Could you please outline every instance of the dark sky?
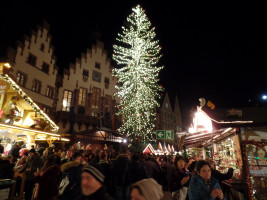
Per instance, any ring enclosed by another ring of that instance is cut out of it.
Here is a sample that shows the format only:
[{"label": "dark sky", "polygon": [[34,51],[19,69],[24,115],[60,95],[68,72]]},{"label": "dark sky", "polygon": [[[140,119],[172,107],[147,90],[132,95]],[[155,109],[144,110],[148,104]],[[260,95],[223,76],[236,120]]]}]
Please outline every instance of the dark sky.
[{"label": "dark sky", "polygon": [[88,1],[90,5],[85,5],[85,1],[73,1],[60,6],[55,6],[53,2],[43,1],[46,5],[41,6],[30,3],[13,2],[6,7],[1,6],[0,19],[0,48],[14,44],[16,40],[22,40],[24,34],[28,34],[33,27],[45,20],[50,23],[56,55],[58,59],[57,65],[61,68],[66,68],[70,62],[74,62],[75,58],[91,46],[93,38],[92,34],[97,28],[102,34],[101,38],[110,56],[112,55],[112,44],[114,44],[117,33],[121,31],[121,26],[131,12],[131,8],[138,3],[146,10],[149,18],[156,29],[156,33],[162,47],[163,58],[160,63],[166,66],[160,75],[161,83],[170,94],[172,101],[174,96],[178,95],[184,121],[188,123],[189,110],[197,105],[200,96],[210,100],[218,107],[232,107],[254,105],[259,99],[260,95],[267,91],[267,72],[266,68],[267,54],[266,7],[259,5],[228,5],[176,5],[177,1],[132,1],[128,0],[120,1],[102,1],[92,4],[93,1]]}]

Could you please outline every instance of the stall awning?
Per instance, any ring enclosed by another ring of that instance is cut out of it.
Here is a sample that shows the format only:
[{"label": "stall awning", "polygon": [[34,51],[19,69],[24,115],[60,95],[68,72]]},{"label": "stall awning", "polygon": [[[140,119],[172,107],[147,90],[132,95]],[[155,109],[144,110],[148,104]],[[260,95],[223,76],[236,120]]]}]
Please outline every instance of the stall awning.
[{"label": "stall awning", "polygon": [[31,135],[36,137],[35,140],[47,140],[47,138],[49,138],[55,140],[65,141],[69,141],[69,139],[65,138],[64,138],[59,134],[42,131],[31,129],[21,127],[13,125],[6,124],[0,123],[0,131],[2,132],[11,133],[15,134],[18,138],[25,136]]},{"label": "stall awning", "polygon": [[189,134],[185,137],[184,142],[184,146],[185,144],[188,148],[193,147],[203,147],[208,146],[211,142],[215,143],[233,134],[235,134],[236,130],[235,128],[225,128],[221,129],[212,131],[214,132],[206,133],[199,133]]}]

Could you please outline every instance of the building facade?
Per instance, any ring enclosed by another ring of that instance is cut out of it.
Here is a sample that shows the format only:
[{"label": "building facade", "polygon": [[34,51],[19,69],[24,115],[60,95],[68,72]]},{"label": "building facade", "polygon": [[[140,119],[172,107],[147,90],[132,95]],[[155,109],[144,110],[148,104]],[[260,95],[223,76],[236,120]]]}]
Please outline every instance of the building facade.
[{"label": "building facade", "polygon": [[161,103],[161,105],[158,109],[157,114],[157,126],[156,124],[157,130],[173,130],[174,134],[174,139],[172,140],[166,140],[166,142],[173,144],[177,147],[177,141],[178,139],[176,133],[180,131],[182,131],[182,120],[181,115],[180,108],[177,96],[175,98],[174,106],[171,105],[168,93],[166,91]]},{"label": "building facade", "polygon": [[25,35],[23,42],[18,42],[16,49],[8,48],[7,53],[7,60],[12,64],[12,68],[9,72],[9,76],[21,87],[32,100],[37,103],[40,108],[46,113],[52,117],[55,110],[56,96],[57,96],[55,87],[56,79],[58,72],[58,68],[56,65],[56,58],[54,55],[54,48],[51,43],[52,37],[49,33],[49,26],[45,21],[43,26],[38,26],[36,31],[32,30],[30,36]]},{"label": "building facade", "polygon": [[94,130],[98,127],[98,119],[104,122],[104,127],[112,129],[116,128],[115,121],[115,108],[118,101],[119,100],[114,97],[116,80],[111,73],[112,70],[111,61],[108,57],[102,42],[98,41],[93,45],[91,49],[87,49],[86,53],[83,53],[80,58],[77,58],[75,63],[70,65],[68,69],[64,71],[62,83],[62,87],[59,88],[58,95],[58,100],[56,109],[57,113],[57,122],[61,132],[66,133],[75,133]]},{"label": "building facade", "polygon": [[174,108],[173,109],[169,99],[168,93],[166,92],[164,96],[163,100],[158,112],[158,120],[157,125],[158,129],[165,130],[173,130],[174,132],[183,130],[182,129],[182,125],[181,114],[178,99],[176,95],[174,106]]}]

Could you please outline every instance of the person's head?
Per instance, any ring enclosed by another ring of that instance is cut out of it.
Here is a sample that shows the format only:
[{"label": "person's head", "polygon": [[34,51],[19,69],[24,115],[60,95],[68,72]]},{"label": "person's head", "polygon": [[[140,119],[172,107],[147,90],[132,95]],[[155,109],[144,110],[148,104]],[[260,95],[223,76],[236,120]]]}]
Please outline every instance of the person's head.
[{"label": "person's head", "polygon": [[46,149],[44,152],[43,150],[43,155],[44,157],[48,157],[49,153],[48,149],[47,151]]},{"label": "person's head", "polygon": [[163,195],[163,193],[162,186],[157,183],[154,179],[150,178],[148,179],[144,179],[140,181],[137,182],[131,186],[131,191],[130,196],[131,194],[131,200],[158,200],[162,199]]},{"label": "person's head", "polygon": [[24,142],[21,141],[17,143],[18,147],[21,148],[24,143]]},{"label": "person's head", "polygon": [[77,153],[74,153],[73,157],[72,157],[74,161],[79,161],[80,163],[81,159],[81,154],[79,152],[75,152]]},{"label": "person's head", "polygon": [[81,185],[82,193],[84,196],[88,196],[94,193],[99,189],[101,188],[104,182],[104,176],[96,167],[89,165],[88,165],[83,168],[81,176]]},{"label": "person's head", "polygon": [[24,152],[22,156],[23,159],[26,159],[28,156],[29,155],[28,152]]},{"label": "person's head", "polygon": [[175,164],[178,169],[181,170],[185,167],[185,158],[182,156],[177,156],[175,159]]},{"label": "person's head", "polygon": [[29,151],[29,154],[32,158],[35,154],[35,149],[32,149]]},{"label": "person's head", "polygon": [[42,169],[40,170],[43,171],[47,169],[47,168],[53,165],[54,165],[54,158],[53,157],[49,157],[45,162]]},{"label": "person's head", "polygon": [[201,176],[204,181],[206,181],[210,179],[211,177],[211,167],[209,163],[210,162],[208,162],[204,160],[200,160],[198,161],[197,161],[196,165],[196,169],[199,176]]}]

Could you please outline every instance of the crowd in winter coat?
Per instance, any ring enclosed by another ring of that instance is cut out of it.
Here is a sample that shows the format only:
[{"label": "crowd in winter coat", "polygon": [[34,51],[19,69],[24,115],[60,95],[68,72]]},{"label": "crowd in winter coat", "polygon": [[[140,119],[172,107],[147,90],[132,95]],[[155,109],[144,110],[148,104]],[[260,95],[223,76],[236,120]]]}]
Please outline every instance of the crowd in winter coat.
[{"label": "crowd in winter coat", "polygon": [[[23,172],[25,175],[25,200],[32,199],[51,199],[71,200],[80,199],[103,199],[110,200],[113,198],[117,200],[128,200],[132,197],[145,196],[147,200],[151,197],[148,192],[143,192],[144,188],[158,188],[157,196],[162,197],[162,191],[170,191],[174,199],[179,199],[179,195],[183,193],[185,199],[195,200],[200,199],[210,199],[211,194],[218,197],[223,198],[220,185],[221,181],[231,178],[233,173],[231,168],[227,174],[223,174],[216,170],[210,167],[211,176],[208,183],[199,174],[196,167],[199,162],[192,162],[186,169],[186,159],[182,156],[155,156],[139,153],[131,155],[126,149],[119,154],[114,152],[110,153],[103,151],[95,153],[87,153],[83,150],[76,152],[57,152],[52,149],[46,149],[40,147],[26,151],[18,151],[19,145],[14,145],[8,159],[0,159],[0,179],[8,178],[17,180],[18,186],[22,180],[18,179]],[[86,185],[86,178],[83,178],[83,173],[90,178],[91,175],[100,183],[93,193],[84,194],[83,191],[87,191],[91,186]],[[86,166],[93,166],[93,169]],[[15,157],[16,163],[13,162]]]}]

